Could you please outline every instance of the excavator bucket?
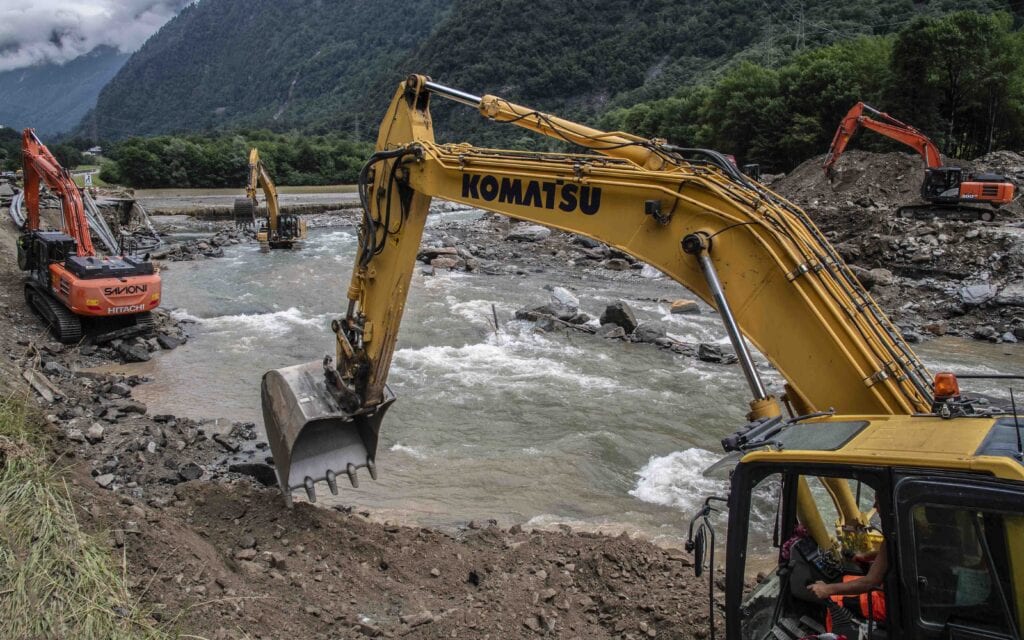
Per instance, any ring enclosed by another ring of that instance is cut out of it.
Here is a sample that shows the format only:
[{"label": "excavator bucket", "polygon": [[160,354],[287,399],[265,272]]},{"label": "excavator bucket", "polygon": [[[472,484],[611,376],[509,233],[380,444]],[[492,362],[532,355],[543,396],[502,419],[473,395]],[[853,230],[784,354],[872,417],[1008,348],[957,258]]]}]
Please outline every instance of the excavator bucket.
[{"label": "excavator bucket", "polygon": [[385,401],[370,410],[346,412],[327,388],[322,361],[314,362],[268,371],[262,379],[262,404],[265,428],[272,452],[278,480],[288,506],[292,507],[292,490],[304,489],[311,503],[316,500],[315,483],[325,481],[334,496],[338,493],[337,478],[347,476],[354,488],[358,486],[357,469],[365,467],[376,480],[375,458],[381,421],[394,396],[390,389],[385,389]]}]

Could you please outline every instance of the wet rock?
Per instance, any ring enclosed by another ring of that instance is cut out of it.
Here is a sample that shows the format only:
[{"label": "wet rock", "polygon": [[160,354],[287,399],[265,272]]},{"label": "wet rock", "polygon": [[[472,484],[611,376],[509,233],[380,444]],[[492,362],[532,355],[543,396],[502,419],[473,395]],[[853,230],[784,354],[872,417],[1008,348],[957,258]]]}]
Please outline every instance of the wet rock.
[{"label": "wet rock", "polygon": [[421,269],[421,274],[425,276],[435,276],[435,267],[428,265]]},{"label": "wet rock", "polygon": [[1024,283],[1017,282],[1008,285],[1000,290],[995,299],[996,304],[1007,306],[1024,307]]},{"label": "wet rock", "polygon": [[724,358],[724,355],[720,347],[717,345],[709,343],[702,343],[698,345],[697,355],[699,360],[707,362],[722,363]]},{"label": "wet rock", "polygon": [[588,249],[596,249],[603,246],[601,242],[585,236],[575,235],[572,240],[573,243]]},{"label": "wet rock", "polygon": [[973,335],[976,339],[993,341],[997,339],[999,335],[998,331],[990,325],[979,325],[973,330]]},{"label": "wet rock", "polygon": [[453,257],[458,255],[458,250],[454,247],[429,247],[421,249],[417,257],[417,259],[428,264],[437,257]]},{"label": "wet rock", "polygon": [[181,342],[179,339],[169,335],[163,334],[159,334],[156,339],[159,346],[165,350],[172,350],[180,346]]},{"label": "wet rock", "polygon": [[524,320],[537,321],[547,317],[554,317],[564,321],[568,321],[576,315],[576,310],[554,303],[550,303],[529,309],[521,309],[516,311],[515,318],[519,320]]},{"label": "wet rock", "polygon": [[1013,332],[1004,332],[1000,338],[1002,342],[1009,343],[1017,343],[1018,339]]},{"label": "wet rock", "polygon": [[456,269],[459,265],[460,262],[458,258],[454,257],[438,257],[430,260],[430,266],[436,269]]},{"label": "wet rock", "polygon": [[637,328],[638,324],[635,314],[629,305],[625,302],[621,300],[608,305],[600,318],[601,325],[612,324],[621,327],[627,334],[632,332]]},{"label": "wet rock", "polygon": [[589,314],[582,312],[578,312],[566,321],[571,324],[578,325],[586,324],[591,320],[591,316]]},{"label": "wet rock", "polygon": [[111,406],[122,413],[134,413],[143,415],[147,412],[147,407],[144,403],[134,400],[126,399],[115,401]]},{"label": "wet rock", "polygon": [[997,289],[993,285],[986,283],[967,285],[960,288],[958,292],[961,299],[964,304],[973,306],[982,304],[991,300],[997,296]]},{"label": "wet rock", "polygon": [[901,333],[904,340],[908,343],[914,344],[922,342],[923,338],[922,338],[921,334],[911,329],[904,329]]},{"label": "wet rock", "polygon": [[551,230],[546,227],[538,225],[518,225],[506,236],[506,240],[524,242],[536,242],[541,241],[547,238],[551,235]]},{"label": "wet rock", "polygon": [[145,344],[132,343],[132,344],[121,342],[116,348],[118,353],[128,362],[146,362],[151,358],[149,350]]},{"label": "wet rock", "polygon": [[278,482],[278,478],[270,465],[266,465],[260,462],[247,462],[229,466],[227,470],[233,473],[239,473],[254,477],[261,484],[265,486],[273,486]]},{"label": "wet rock", "polygon": [[634,341],[646,343],[655,343],[660,339],[666,338],[667,334],[665,325],[660,322],[652,321],[642,323],[636,328],[631,335]]},{"label": "wet rock", "polygon": [[187,481],[195,480],[199,478],[204,474],[204,470],[197,464],[190,462],[180,466],[178,469],[178,474],[181,479]]},{"label": "wet rock", "polygon": [[700,314],[700,309],[699,304],[695,301],[686,299],[681,299],[671,302],[670,314]]},{"label": "wet rock", "polygon": [[602,262],[601,266],[607,269],[615,271],[622,271],[631,269],[631,264],[626,260],[622,258],[611,258]]},{"label": "wet rock", "polygon": [[551,298],[553,303],[558,305],[575,311],[579,309],[580,303],[579,298],[563,287],[557,286],[551,289]]},{"label": "wet rock", "polygon": [[602,324],[595,334],[599,337],[611,339],[621,338],[625,338],[627,334],[623,328],[615,324],[608,323]]}]

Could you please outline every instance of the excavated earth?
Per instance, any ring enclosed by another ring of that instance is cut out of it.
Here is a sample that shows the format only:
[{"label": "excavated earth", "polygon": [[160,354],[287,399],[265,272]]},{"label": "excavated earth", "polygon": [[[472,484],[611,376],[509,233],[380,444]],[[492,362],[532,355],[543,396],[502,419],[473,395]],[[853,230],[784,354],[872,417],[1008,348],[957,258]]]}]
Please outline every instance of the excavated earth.
[{"label": "excavated earth", "polygon": [[913,343],[929,336],[956,335],[997,342],[1024,341],[1024,208],[1019,197],[1024,187],[1024,157],[1009,151],[997,151],[971,162],[956,162],[969,171],[1003,174],[1017,185],[1018,200],[997,210],[993,222],[968,222],[938,218],[927,220],[903,219],[896,214],[900,206],[917,204],[923,171],[918,157],[900,153],[878,154],[850,150],[842,157],[831,180],[821,170],[822,157],[811,159],[786,176],[773,178],[770,187],[805,208],[834,244],[880,304]]},{"label": "excavated earth", "polygon": [[[375,514],[348,507],[321,509],[303,503],[288,511],[276,489],[265,447],[252,424],[207,422],[151,414],[131,393],[141,379],[83,370],[165,347],[155,338],[127,341],[127,347],[63,346],[51,340],[22,302],[21,279],[13,258],[15,231],[4,215],[0,244],[0,313],[6,325],[0,339],[6,357],[0,363],[4,390],[29,396],[55,437],[55,458],[68,468],[69,486],[82,525],[108,542],[113,557],[125,556],[133,591],[170,634],[214,639],[303,637],[528,638],[540,635],[563,638],[704,638],[707,634],[707,583],[694,577],[689,555],[633,539],[570,531],[530,531],[477,522],[446,532],[382,522]],[[825,178],[816,159],[772,181],[772,188],[806,208],[911,341],[947,333],[1008,342],[1024,339],[1022,213],[1019,202],[1003,209],[994,223],[900,220],[896,207],[915,202],[922,169],[916,159],[905,155],[850,152],[844,157],[834,183]],[[504,263],[528,255],[536,265],[575,263],[610,271],[630,271],[642,267],[621,255],[562,234],[522,232],[518,242],[503,241],[512,229],[505,222],[486,218],[463,238],[440,238],[440,244],[467,248],[421,268],[477,270],[500,277],[510,271]],[[217,257],[221,245],[250,241],[242,234],[227,232],[165,251],[164,261]],[[979,161],[976,168],[997,171],[1024,185],[1024,157],[1000,151]],[[164,318],[156,332],[174,340],[188,340],[187,328]],[[0,622],[2,637],[19,637]]]}]

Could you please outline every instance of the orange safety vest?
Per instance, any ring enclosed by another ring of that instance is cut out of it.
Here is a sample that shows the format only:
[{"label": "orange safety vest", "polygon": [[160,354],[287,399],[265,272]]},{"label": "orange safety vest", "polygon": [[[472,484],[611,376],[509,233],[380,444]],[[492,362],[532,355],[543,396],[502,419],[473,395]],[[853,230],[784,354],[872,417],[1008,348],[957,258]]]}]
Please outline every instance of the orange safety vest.
[{"label": "orange safety vest", "polygon": [[[877,622],[885,622],[887,618],[884,592],[879,589],[853,596],[834,595],[829,598],[840,607],[853,611],[865,619],[869,618]],[[826,616],[826,630],[832,632],[832,615],[829,611]],[[847,575],[843,577],[843,583],[857,580],[860,576]]]}]

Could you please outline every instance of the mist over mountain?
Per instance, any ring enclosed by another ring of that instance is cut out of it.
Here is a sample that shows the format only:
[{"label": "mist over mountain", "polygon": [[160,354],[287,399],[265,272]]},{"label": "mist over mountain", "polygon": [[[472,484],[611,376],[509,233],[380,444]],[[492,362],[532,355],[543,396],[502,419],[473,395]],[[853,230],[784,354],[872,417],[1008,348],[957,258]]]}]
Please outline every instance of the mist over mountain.
[{"label": "mist over mountain", "polygon": [[34,127],[41,136],[47,137],[72,130],[93,106],[100,91],[115,75],[131,55],[109,46],[101,46],[64,64],[47,63],[29,67],[0,72],[0,125],[15,128]]}]

